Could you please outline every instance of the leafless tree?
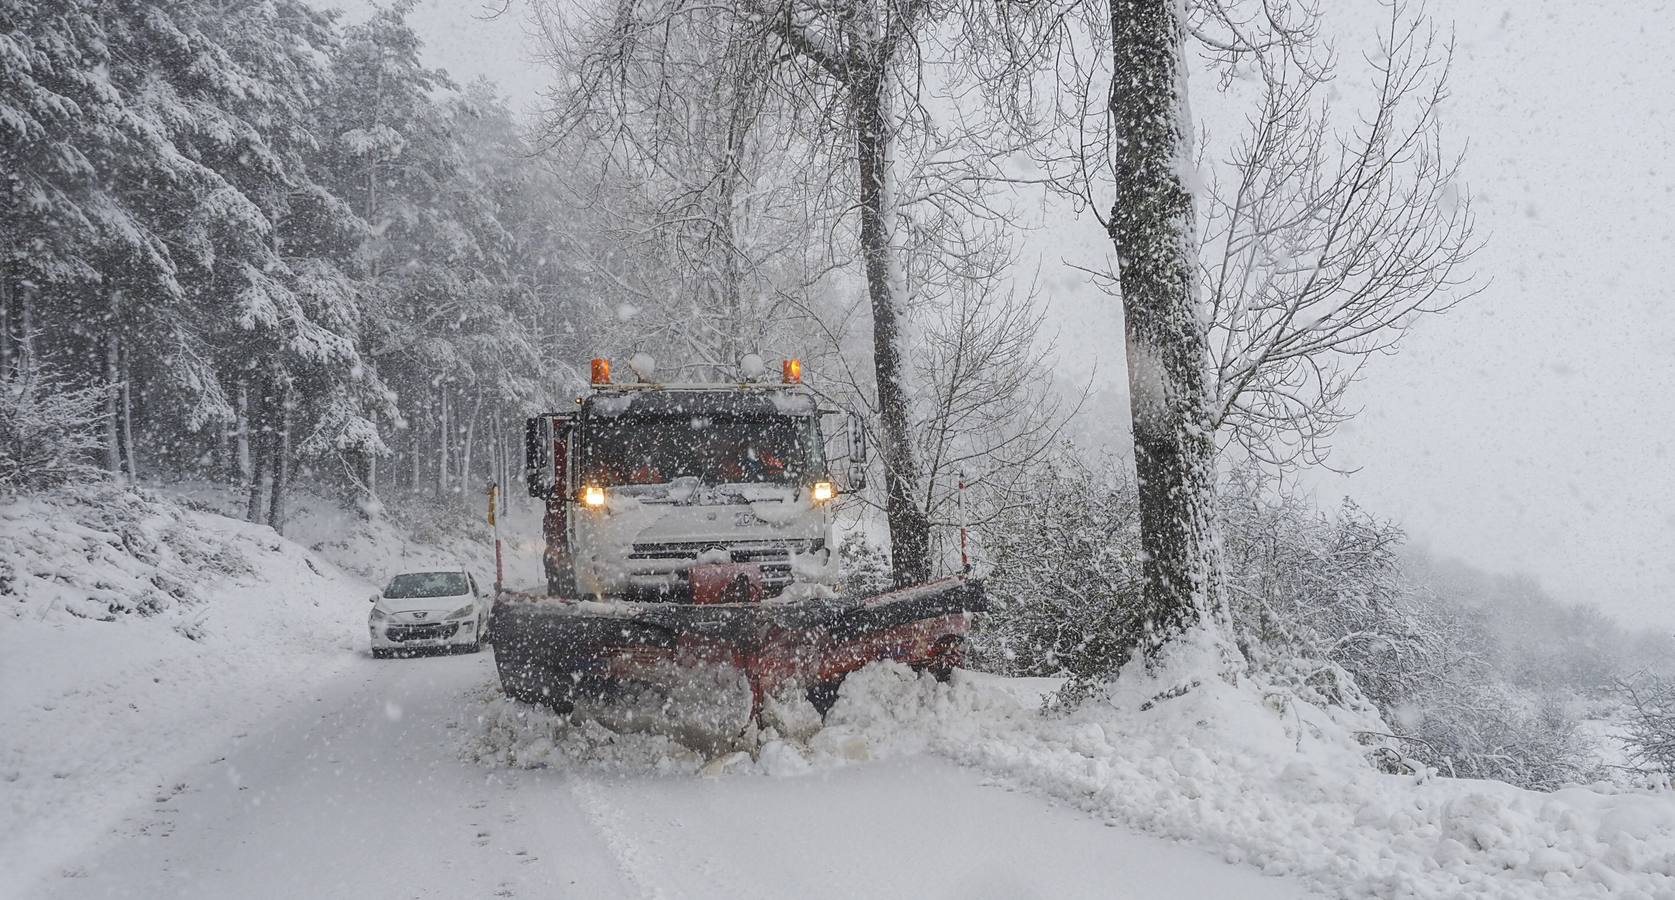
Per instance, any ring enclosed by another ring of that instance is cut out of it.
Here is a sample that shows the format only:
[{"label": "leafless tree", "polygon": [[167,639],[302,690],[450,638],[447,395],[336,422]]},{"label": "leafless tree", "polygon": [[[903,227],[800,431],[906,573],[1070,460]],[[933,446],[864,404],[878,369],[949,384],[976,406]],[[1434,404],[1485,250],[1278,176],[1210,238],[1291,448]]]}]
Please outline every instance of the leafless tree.
[{"label": "leafless tree", "polygon": [[534,8],[560,86],[552,92],[544,127],[546,156],[558,164],[584,213],[576,246],[612,308],[601,311],[601,322],[617,324],[618,345],[652,349],[670,362],[729,366],[780,337],[775,328],[783,318],[774,293],[800,277],[801,248],[812,232],[797,190],[813,167],[782,124],[770,81],[775,63],[755,26],[733,14],[688,15],[680,2],[611,1],[593,4],[536,4]]},{"label": "leafless tree", "polygon": [[[1224,618],[1211,500],[1217,439],[1237,441],[1259,458],[1283,464],[1319,461],[1333,427],[1344,418],[1343,393],[1369,355],[1389,349],[1419,314],[1445,309],[1471,290],[1456,271],[1473,249],[1470,208],[1453,187],[1458,160],[1442,153],[1435,112],[1444,95],[1448,55],[1422,12],[1392,0],[1390,29],[1372,58],[1377,94],[1360,128],[1340,137],[1320,99],[1335,71],[1331,50],[1321,42],[1318,7],[1278,0],[1197,0],[1182,6],[1141,0],[971,4],[966,11],[983,35],[998,104],[1022,132],[1044,139],[1035,155],[1051,184],[1104,225],[1114,244],[1116,266],[1091,271],[1123,303],[1145,551],[1149,656],[1198,620]],[[1229,91],[1252,73],[1265,90],[1249,136],[1203,190],[1205,152],[1186,106],[1187,46],[1196,46]],[[1208,214],[1197,222],[1194,194],[1203,194]]]},{"label": "leafless tree", "polygon": [[1424,17],[1396,1],[1376,53],[1370,55],[1372,98],[1356,127],[1344,134],[1335,130],[1332,104],[1321,97],[1331,85],[1332,65],[1316,59],[1307,68],[1283,56],[1264,69],[1262,100],[1248,132],[1222,164],[1200,158],[1200,170],[1211,173],[1202,238],[1201,272],[1207,301],[1214,392],[1210,421],[1224,441],[1238,444],[1252,457],[1275,466],[1324,463],[1333,430],[1354,413],[1343,403],[1346,392],[1371,356],[1390,351],[1423,314],[1444,312],[1477,291],[1464,266],[1476,248],[1470,204],[1458,182],[1460,157],[1445,150],[1437,113],[1445,97],[1450,51]]}]

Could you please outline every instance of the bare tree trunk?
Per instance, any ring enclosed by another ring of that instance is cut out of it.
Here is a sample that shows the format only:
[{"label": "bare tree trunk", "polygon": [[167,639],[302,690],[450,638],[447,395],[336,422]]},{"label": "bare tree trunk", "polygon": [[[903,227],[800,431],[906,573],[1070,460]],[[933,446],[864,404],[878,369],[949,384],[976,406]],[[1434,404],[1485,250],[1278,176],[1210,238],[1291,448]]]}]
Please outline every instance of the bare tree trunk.
[{"label": "bare tree trunk", "polygon": [[285,519],[285,493],[288,487],[290,440],[290,408],[289,385],[280,385],[275,402],[277,433],[269,440],[272,456],[272,478],[267,524],[277,532],[282,532]]},{"label": "bare tree trunk", "polygon": [[515,452],[513,443],[509,440],[508,429],[502,416],[497,411],[496,416],[497,450],[499,461],[499,473],[496,479],[500,485],[501,511],[503,515],[509,513],[511,491],[507,489],[515,465],[512,454]]},{"label": "bare tree trunk", "polygon": [[1205,337],[1197,313],[1195,200],[1183,177],[1191,165],[1191,127],[1182,50],[1185,28],[1179,0],[1114,0],[1111,6],[1113,67],[1110,107],[1118,139],[1113,151],[1116,196],[1108,230],[1117,254],[1124,315],[1144,562],[1144,651],[1151,662],[1172,639],[1201,623],[1222,622],[1226,617],[1214,520],[1214,440],[1207,385],[1208,362]]},{"label": "bare tree trunk", "polygon": [[466,490],[468,496],[471,483],[471,473],[474,457],[476,430],[482,402],[481,386],[477,386],[470,415],[467,420],[462,451],[460,453],[457,482]]},{"label": "bare tree trunk", "polygon": [[137,482],[138,478],[132,422],[133,418],[132,379],[130,360],[131,356],[125,345],[119,345],[118,363],[120,368],[121,382],[121,440],[123,451],[123,461],[128,479]]},{"label": "bare tree trunk", "polygon": [[0,239],[0,378],[24,370],[18,358],[13,309],[14,299],[18,294],[14,290],[11,272],[11,243],[9,229],[6,230],[4,239]]},{"label": "bare tree trunk", "polygon": [[18,294],[18,301],[20,321],[17,336],[17,359],[22,369],[26,371],[33,369],[36,362],[34,341],[36,337],[33,310],[33,288],[26,287]]},{"label": "bare tree trunk", "polygon": [[104,340],[103,379],[106,391],[104,423],[104,467],[115,476],[121,478],[122,458],[120,444],[120,399],[118,395],[120,342],[115,331],[114,310],[116,299],[113,294],[113,321],[107,324]]},{"label": "bare tree trunk", "polygon": [[235,414],[235,447],[232,461],[235,468],[229,475],[233,482],[247,487],[250,481],[251,467],[249,389],[248,380],[241,378],[237,390]]},{"label": "bare tree trunk", "polygon": [[851,89],[859,175],[861,241],[872,313],[875,372],[881,432],[880,455],[885,469],[886,515],[891,536],[892,573],[897,585],[927,580],[930,573],[929,520],[917,501],[920,474],[908,421],[909,405],[904,383],[900,286],[896,280],[896,264],[890,231],[894,203],[889,191],[891,134],[885,108],[882,66],[854,82]]},{"label": "bare tree trunk", "polygon": [[247,492],[246,519],[254,524],[262,521],[263,482],[270,455],[269,448],[270,436],[266,423],[267,418],[265,414],[267,405],[259,392],[250,417],[254,432],[250,439],[252,463]]},{"label": "bare tree trunk", "polygon": [[441,498],[446,496],[449,484],[449,452],[450,426],[449,416],[450,408],[447,386],[443,385],[438,391],[439,401],[439,412],[437,438],[437,466],[436,497]]}]

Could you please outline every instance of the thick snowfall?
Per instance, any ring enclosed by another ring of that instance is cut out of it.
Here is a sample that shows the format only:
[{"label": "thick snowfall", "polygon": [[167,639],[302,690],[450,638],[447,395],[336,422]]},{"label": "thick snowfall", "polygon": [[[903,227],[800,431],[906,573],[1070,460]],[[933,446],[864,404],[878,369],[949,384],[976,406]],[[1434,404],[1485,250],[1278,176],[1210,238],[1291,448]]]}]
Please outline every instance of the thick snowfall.
[{"label": "thick snowfall", "polygon": [[[1494,156],[1472,169],[1470,120],[1446,15],[1414,1],[519,0],[513,3],[369,2],[358,16],[323,0],[0,0],[0,898],[950,897],[1675,899],[1675,636],[1410,545],[1401,524],[1347,499],[1326,510],[1304,492],[1364,405],[1362,371],[1477,304],[1495,342],[1410,405],[1414,466],[1463,483],[1498,466],[1547,465],[1540,491],[1476,485],[1577,543],[1616,543],[1624,572],[1670,566],[1666,407],[1670,309],[1652,234],[1594,181],[1656,199],[1662,157],[1603,165],[1669,117],[1662,86],[1668,11],[1573,3],[1555,46],[1503,43],[1565,90],[1520,85],[1551,171]],[[600,668],[643,661],[625,620],[680,616],[654,649],[706,658],[796,669],[725,752],[512,698],[599,690]],[[491,484],[510,590],[550,589],[576,604],[502,594],[505,616],[570,618],[444,654],[389,658],[385,641],[465,626],[484,596],[453,612],[374,606],[394,575],[461,566],[494,585]],[[437,70],[417,23],[477,8],[538,42],[545,106],[524,112],[494,84]],[[1637,231],[1631,238],[1549,215],[1553,244],[1483,248],[1470,181],[1487,167],[1568,188]],[[1609,336],[1566,363],[1511,353],[1543,292]],[[1569,46],[1601,20],[1640,33],[1649,77],[1597,76]],[[1586,486],[1610,454],[1632,458],[1633,511]],[[1578,114],[1623,91],[1642,133]],[[1463,381],[1513,378],[1524,405],[1483,402]],[[1573,409],[1524,370],[1572,376]],[[1546,257],[1571,259],[1574,281],[1540,285]],[[621,606],[649,589],[691,605]],[[1564,417],[1586,454],[1553,451]],[[817,650],[762,649],[788,633]]]},{"label": "thick snowfall", "polygon": [[[1256,681],[1208,684],[1142,713],[1145,698],[1122,692],[1068,715],[1042,715],[1041,696],[1057,682],[959,673],[950,686],[883,663],[849,679],[826,722],[794,703],[768,710],[776,729],[754,754],[705,759],[660,736],[615,734],[501,697],[487,654],[375,662],[366,653],[363,619],[374,573],[481,548],[426,546],[308,505],[289,538],[215,514],[207,497],[139,495],[112,488],[0,505],[9,609],[0,632],[0,870],[4,897],[447,896],[632,896],[1351,897],[1660,898],[1675,895],[1675,802],[1668,793],[1580,785],[1544,794],[1486,781],[1378,772],[1352,730],[1378,727],[1369,712],[1318,707]],[[98,621],[114,597],[158,600],[162,613]],[[518,544],[513,571],[532,556]]]}]

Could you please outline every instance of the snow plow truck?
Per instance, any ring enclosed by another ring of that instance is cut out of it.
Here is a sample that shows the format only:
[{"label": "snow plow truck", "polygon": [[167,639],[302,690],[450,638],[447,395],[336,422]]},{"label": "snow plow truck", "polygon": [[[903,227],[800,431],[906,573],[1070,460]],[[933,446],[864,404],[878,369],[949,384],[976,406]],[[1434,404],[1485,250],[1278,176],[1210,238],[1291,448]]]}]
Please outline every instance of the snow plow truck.
[{"label": "snow plow truck", "polygon": [[648,359],[636,356],[632,381],[612,381],[609,360],[592,360],[591,390],[572,411],[537,416],[526,422],[526,477],[531,495],[543,499],[546,591],[501,591],[496,598],[491,638],[501,685],[510,697],[567,712],[580,708],[612,725],[699,735],[704,741],[748,734],[769,699],[800,691],[822,715],[834,703],[843,676],[875,660],[895,660],[944,679],[959,664],[970,614],[986,608],[982,584],[962,574],[877,592],[844,591],[833,539],[834,515],[841,492],[865,487],[865,434],[849,427],[846,477],[841,485],[827,455],[823,419],[833,415],[802,382],[800,361],[784,359],[779,379],[770,379],[760,359],[747,356],[735,381],[660,384]]}]

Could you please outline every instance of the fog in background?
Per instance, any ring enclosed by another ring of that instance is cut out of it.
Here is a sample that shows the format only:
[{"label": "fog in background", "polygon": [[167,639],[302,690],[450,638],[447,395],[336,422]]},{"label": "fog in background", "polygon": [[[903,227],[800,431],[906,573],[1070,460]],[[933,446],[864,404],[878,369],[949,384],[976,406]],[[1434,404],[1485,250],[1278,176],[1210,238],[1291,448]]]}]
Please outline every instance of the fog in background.
[{"label": "fog in background", "polygon": [[[1372,360],[1351,400],[1364,411],[1336,436],[1333,463],[1355,474],[1309,473],[1303,482],[1327,506],[1344,494],[1406,526],[1415,545],[1498,572],[1531,574],[1559,598],[1594,602],[1626,624],[1675,628],[1675,502],[1675,290],[1675,216],[1675,119],[1666,54],[1675,40],[1675,3],[1631,0],[1608,7],[1571,0],[1539,5],[1432,2],[1439,22],[1453,21],[1458,46],[1445,122],[1450,142],[1469,145],[1465,173],[1487,244],[1476,263],[1490,284],[1482,294],[1446,317],[1422,322],[1393,357]],[[1096,392],[1084,430],[1114,437],[1126,429],[1118,307],[1060,260],[1087,263],[1110,250],[1092,218],[1027,237],[1026,250],[1037,256],[1066,372],[1084,372],[1097,360]],[[410,19],[427,43],[427,57],[462,81],[483,74],[498,82],[517,107],[534,109],[549,77],[535,58],[517,0],[507,16],[482,18],[495,4],[421,0]],[[1374,3],[1356,0],[1328,6],[1327,30],[1347,35],[1340,49],[1350,53],[1380,15]],[[371,7],[365,0],[319,0],[358,19]],[[1193,87],[1201,94],[1214,86],[1202,78]]]}]

